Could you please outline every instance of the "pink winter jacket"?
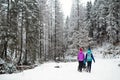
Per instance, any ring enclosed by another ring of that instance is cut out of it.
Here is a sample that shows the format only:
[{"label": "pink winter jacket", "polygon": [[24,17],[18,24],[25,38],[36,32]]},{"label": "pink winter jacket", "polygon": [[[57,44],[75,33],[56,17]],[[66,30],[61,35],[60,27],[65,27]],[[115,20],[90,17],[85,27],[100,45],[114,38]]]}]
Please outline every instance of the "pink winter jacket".
[{"label": "pink winter jacket", "polygon": [[78,58],[77,56],[78,60],[79,61],[83,61],[84,59],[84,53],[81,51],[78,52]]}]

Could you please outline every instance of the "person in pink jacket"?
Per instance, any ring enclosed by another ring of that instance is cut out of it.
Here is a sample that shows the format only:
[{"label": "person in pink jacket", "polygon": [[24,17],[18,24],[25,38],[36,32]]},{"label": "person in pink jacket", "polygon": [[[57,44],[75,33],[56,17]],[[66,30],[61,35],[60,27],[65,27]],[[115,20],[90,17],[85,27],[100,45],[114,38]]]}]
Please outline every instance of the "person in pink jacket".
[{"label": "person in pink jacket", "polygon": [[77,58],[79,63],[78,70],[78,71],[82,72],[83,62],[85,57],[84,56],[83,49],[81,47],[80,50],[79,50]]}]

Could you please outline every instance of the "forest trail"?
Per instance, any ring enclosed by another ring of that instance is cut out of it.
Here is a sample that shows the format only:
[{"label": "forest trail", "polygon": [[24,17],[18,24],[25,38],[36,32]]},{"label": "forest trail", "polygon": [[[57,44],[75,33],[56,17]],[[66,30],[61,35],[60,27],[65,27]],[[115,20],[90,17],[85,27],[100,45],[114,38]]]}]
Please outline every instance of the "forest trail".
[{"label": "forest trail", "polygon": [[[96,59],[96,63],[93,62],[92,66],[92,70],[91,73],[88,73],[84,71],[82,73],[77,71],[77,69],[78,63],[76,62],[59,63],[50,62],[43,64],[39,66],[34,69],[24,71],[20,73],[8,74],[0,75],[0,80],[119,80],[120,78],[120,67],[117,65],[120,63],[120,59]],[[59,68],[55,68],[55,66],[59,66]]]}]

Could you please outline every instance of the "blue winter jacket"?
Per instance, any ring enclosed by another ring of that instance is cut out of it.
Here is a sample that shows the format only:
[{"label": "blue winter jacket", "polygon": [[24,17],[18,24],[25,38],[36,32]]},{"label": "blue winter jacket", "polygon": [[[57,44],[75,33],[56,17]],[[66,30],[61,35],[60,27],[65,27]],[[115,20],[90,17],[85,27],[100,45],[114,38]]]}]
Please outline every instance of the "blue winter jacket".
[{"label": "blue winter jacket", "polygon": [[93,60],[95,62],[94,56],[93,55],[91,51],[92,50],[88,50],[86,54],[86,58],[85,56],[86,61],[92,61]]}]

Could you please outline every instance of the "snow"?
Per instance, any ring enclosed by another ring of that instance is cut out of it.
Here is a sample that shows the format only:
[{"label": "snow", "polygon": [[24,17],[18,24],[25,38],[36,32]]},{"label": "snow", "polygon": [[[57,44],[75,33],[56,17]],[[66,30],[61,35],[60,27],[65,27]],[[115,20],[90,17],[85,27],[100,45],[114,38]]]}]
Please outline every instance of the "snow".
[{"label": "snow", "polygon": [[3,61],[0,57],[0,64],[4,64],[5,63],[4,60]]},{"label": "snow", "polygon": [[113,46],[113,45],[108,43],[104,43],[103,46],[99,47],[99,46],[93,49],[93,53],[96,54],[97,54],[97,59],[98,57],[101,58],[113,58],[111,59],[115,58],[113,59],[118,58],[120,58],[120,46],[119,45],[117,46]]},{"label": "snow", "polygon": [[[92,72],[90,73],[88,73],[84,71],[82,72],[78,72],[77,70],[78,62],[77,62],[57,63],[53,62],[45,63],[35,68],[30,70],[26,70],[20,73],[8,74],[6,74],[0,75],[0,80],[119,80],[120,78],[119,73],[120,75],[120,67],[117,65],[120,63],[120,59],[108,59],[98,58],[94,57],[96,58],[96,62],[92,64]],[[55,68],[55,66],[60,66],[57,68]]]}]

